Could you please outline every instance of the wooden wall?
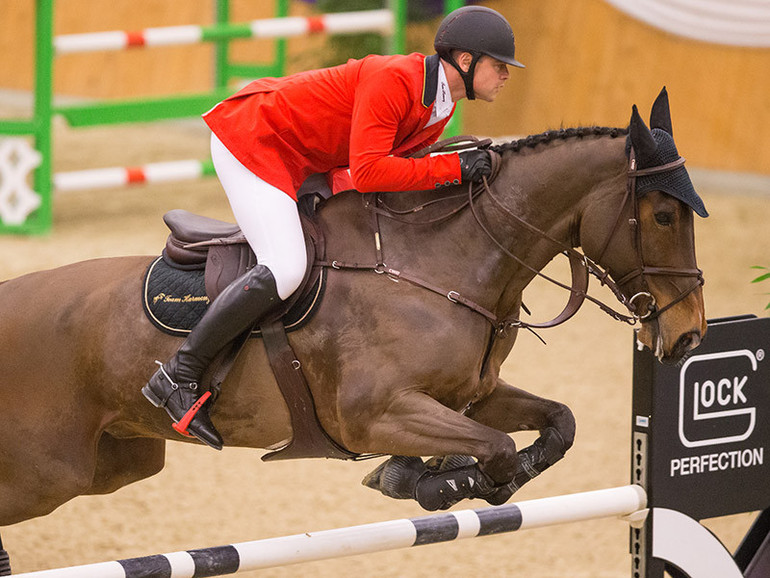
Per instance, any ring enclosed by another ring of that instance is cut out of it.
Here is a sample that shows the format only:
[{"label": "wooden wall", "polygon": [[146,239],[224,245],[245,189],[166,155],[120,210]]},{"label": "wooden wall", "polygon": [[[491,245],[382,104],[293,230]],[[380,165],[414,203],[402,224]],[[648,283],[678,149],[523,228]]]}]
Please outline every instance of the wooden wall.
[{"label": "wooden wall", "polygon": [[[159,47],[63,55],[55,59],[54,90],[57,95],[103,98],[120,98],[202,92],[210,90],[213,71],[213,46],[209,44]],[[71,34],[117,30],[137,30],[150,27],[211,24],[214,20],[214,0],[111,0],[108,6],[98,0],[57,0],[55,4],[54,34]],[[4,66],[0,67],[0,88],[28,89],[32,85],[34,60],[34,0],[0,0],[0,52]],[[273,17],[275,3],[271,0],[232,0],[233,19],[239,21]],[[272,41],[237,41],[232,44],[236,58],[268,61],[272,58]]]},{"label": "wooden wall", "polygon": [[[491,0],[485,4],[504,13],[513,24],[517,41],[517,56],[528,68],[513,70],[511,80],[496,104],[471,103],[465,107],[465,133],[497,135],[530,134],[553,128],[591,124],[626,126],[634,102],[645,117],[661,86],[668,86],[678,147],[692,166],[770,174],[770,139],[764,137],[770,125],[770,50],[721,46],[675,37],[632,19],[601,0]],[[55,85],[57,94],[96,97],[123,97],[205,91],[212,75],[212,49],[207,45],[64,56],[56,60]],[[57,0],[55,29],[58,34],[190,24],[209,24],[213,18],[213,0],[112,0],[109,7],[96,0]],[[32,82],[33,52],[33,0],[1,0],[0,29],[0,88],[29,89]],[[290,40],[291,69],[311,68],[322,45],[321,38]],[[233,0],[236,21],[272,16],[273,0]],[[239,59],[255,59],[272,54],[270,42],[236,42],[235,52]],[[431,51],[430,34],[434,23],[418,34],[410,49]],[[307,5],[299,1],[291,8],[295,14],[308,11]]]},{"label": "wooden wall", "polygon": [[673,123],[678,148],[691,165],[725,170],[770,173],[770,139],[765,136],[770,128],[770,50],[719,46],[673,36],[632,19],[601,0],[539,0],[535,2],[496,0],[485,4],[504,13],[513,26],[517,42],[517,57],[528,68],[514,71],[503,95],[492,105],[466,106],[467,126],[479,133],[497,133],[502,126],[507,133],[528,134],[551,128],[592,124],[626,127],[635,102],[646,121],[652,103],[662,86],[667,86],[671,103]]}]

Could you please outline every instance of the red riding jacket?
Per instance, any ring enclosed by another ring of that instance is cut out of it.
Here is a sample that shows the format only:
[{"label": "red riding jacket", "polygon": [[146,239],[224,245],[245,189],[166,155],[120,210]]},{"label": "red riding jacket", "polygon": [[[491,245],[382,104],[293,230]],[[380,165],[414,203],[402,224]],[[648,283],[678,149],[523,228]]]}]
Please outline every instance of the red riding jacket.
[{"label": "red riding jacket", "polygon": [[[335,67],[305,72],[282,78],[266,78],[254,81],[204,115],[205,122],[234,156],[253,173],[296,199],[296,191],[310,174],[335,172],[334,192],[353,187],[361,192],[419,190],[460,182],[460,162],[457,154],[441,155],[419,159],[402,158],[437,141],[449,118],[424,128],[430,117],[436,94],[439,56],[414,55],[370,56]],[[339,179],[340,169],[350,167],[350,180]]]}]

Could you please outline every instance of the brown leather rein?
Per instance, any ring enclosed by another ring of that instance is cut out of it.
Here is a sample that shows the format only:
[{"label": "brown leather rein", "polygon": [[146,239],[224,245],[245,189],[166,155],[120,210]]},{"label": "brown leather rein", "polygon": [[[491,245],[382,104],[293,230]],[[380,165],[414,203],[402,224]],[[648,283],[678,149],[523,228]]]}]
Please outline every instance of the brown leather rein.
[{"label": "brown leather rein", "polygon": [[[614,225],[605,241],[597,261],[593,261],[581,252],[527,222],[507,208],[495,197],[489,185],[499,170],[502,158],[496,152],[490,151],[493,163],[493,171],[489,181],[485,177],[480,184],[469,183],[466,200],[450,211],[437,217],[419,222],[405,217],[419,212],[435,204],[462,198],[465,194],[438,198],[405,210],[396,210],[386,206],[379,194],[363,195],[365,204],[372,216],[377,261],[376,265],[330,261],[318,261],[316,265],[341,270],[367,270],[386,275],[394,281],[405,281],[436,293],[485,317],[500,334],[510,327],[533,329],[554,327],[570,319],[587,299],[613,318],[633,325],[640,321],[651,321],[684,299],[704,283],[701,270],[650,266],[645,263],[642,252],[638,202],[636,194],[636,179],[640,176],[662,173],[676,169],[684,164],[684,158],[656,167],[636,170],[634,153],[632,148],[625,197],[621,205]],[[454,290],[446,290],[416,276],[390,267],[384,263],[379,220],[380,216],[406,223],[420,225],[439,223],[449,219],[469,207],[477,223],[484,233],[504,254],[540,277],[570,292],[569,300],[562,312],[548,322],[530,323],[511,316],[502,318]],[[485,192],[497,209],[524,227],[560,247],[569,260],[571,272],[571,284],[567,285],[545,274],[528,264],[505,247],[484,224],[474,204],[476,198]],[[633,218],[628,220],[636,253],[636,267],[617,281],[612,280],[609,272],[598,264],[618,231],[628,202],[633,203]],[[696,282],[660,309],[646,282],[645,275],[659,275],[696,277]],[[434,152],[451,152],[489,146],[491,139],[479,140],[474,137],[462,136],[441,141],[414,155],[424,156]],[[593,275],[615,295],[628,311],[629,315],[621,313],[588,294],[589,274]],[[640,275],[645,289],[628,299],[620,288]],[[640,304],[647,299],[644,314]]]}]

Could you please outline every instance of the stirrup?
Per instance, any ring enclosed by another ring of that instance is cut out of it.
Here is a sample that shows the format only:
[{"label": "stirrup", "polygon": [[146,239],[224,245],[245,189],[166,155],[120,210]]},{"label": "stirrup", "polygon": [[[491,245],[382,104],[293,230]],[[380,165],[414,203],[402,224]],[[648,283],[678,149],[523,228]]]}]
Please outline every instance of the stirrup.
[{"label": "stirrup", "polygon": [[[173,403],[173,411],[168,404],[173,394],[182,390],[194,392],[197,390],[197,384],[193,382],[187,386],[178,384],[172,380],[162,363],[156,362],[160,368],[142,389],[142,393],[155,407],[164,408],[172,421],[172,428],[182,435],[192,438],[196,438],[215,449],[222,449],[223,443],[220,435],[209,418],[207,410],[199,414],[206,402],[213,399],[212,393],[208,391],[203,393],[187,406],[185,398],[181,398],[179,403]],[[170,384],[170,392],[166,386],[162,386],[162,390],[157,392],[152,389],[151,382],[158,375]]]},{"label": "stirrup", "polygon": [[172,424],[172,428],[184,436],[192,438],[196,437],[188,431],[189,425],[203,405],[211,396],[211,391],[207,391],[198,398],[179,421]]}]

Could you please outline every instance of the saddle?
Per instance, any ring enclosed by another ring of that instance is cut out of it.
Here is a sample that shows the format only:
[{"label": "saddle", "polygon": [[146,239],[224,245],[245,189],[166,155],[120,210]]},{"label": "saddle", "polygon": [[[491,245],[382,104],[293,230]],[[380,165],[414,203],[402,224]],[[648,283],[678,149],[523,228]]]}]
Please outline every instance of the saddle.
[{"label": "saddle", "polygon": [[[308,263],[314,263],[308,270],[301,285],[276,318],[266,320],[259,328],[273,372],[290,412],[293,435],[287,446],[262,456],[265,461],[314,457],[328,457],[342,459],[353,459],[358,455],[345,450],[329,437],[318,420],[313,399],[299,361],[288,341],[284,317],[297,303],[310,301],[316,304],[323,268],[316,264],[324,259],[325,251],[324,235],[306,208],[300,212],[308,255]],[[170,230],[161,258],[172,267],[184,270],[203,270],[206,294],[211,301],[230,283],[256,264],[256,257],[237,225],[198,215],[182,210],[172,210],[164,215],[164,221]],[[216,396],[226,376],[252,331],[248,330],[236,339],[215,362],[210,383],[211,392]]]}]

